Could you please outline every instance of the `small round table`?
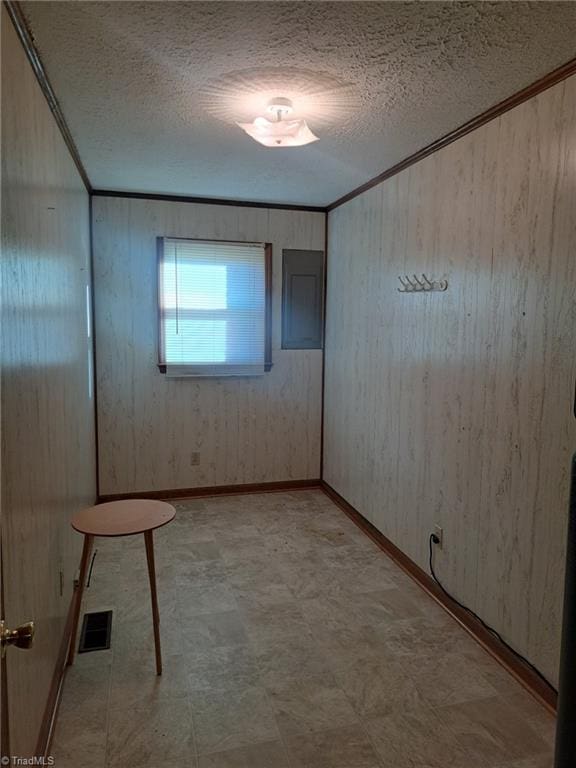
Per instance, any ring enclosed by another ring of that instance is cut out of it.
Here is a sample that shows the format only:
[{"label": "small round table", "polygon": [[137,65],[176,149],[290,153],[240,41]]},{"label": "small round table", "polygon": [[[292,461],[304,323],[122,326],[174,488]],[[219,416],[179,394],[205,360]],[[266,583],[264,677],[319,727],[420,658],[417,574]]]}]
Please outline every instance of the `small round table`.
[{"label": "small round table", "polygon": [[157,675],[162,675],[162,668],[156,581],[154,558],[153,530],[163,526],[172,521],[175,516],[175,510],[173,506],[165,502],[150,500],[122,500],[97,505],[80,511],[72,518],[71,525],[75,530],[84,535],[84,542],[81,560],[79,582],[75,599],[71,639],[67,662],[70,666],[74,660],[77,633],[84,588],[94,536],[115,537],[139,534],[144,535],[151,594]]}]

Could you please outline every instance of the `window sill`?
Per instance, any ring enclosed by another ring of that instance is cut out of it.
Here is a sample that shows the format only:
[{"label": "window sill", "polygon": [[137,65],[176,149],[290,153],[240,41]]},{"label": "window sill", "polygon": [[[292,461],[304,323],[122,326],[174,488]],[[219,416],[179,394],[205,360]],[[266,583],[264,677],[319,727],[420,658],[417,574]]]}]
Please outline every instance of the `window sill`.
[{"label": "window sill", "polygon": [[[225,374],[208,374],[204,375],[200,374],[190,374],[188,375],[184,374],[180,376],[175,376],[172,378],[239,378],[252,377],[259,374],[241,373],[243,374]],[[161,374],[167,374],[167,365],[159,364],[156,366]],[[273,363],[265,363],[264,368],[264,373],[270,372],[273,366]]]}]

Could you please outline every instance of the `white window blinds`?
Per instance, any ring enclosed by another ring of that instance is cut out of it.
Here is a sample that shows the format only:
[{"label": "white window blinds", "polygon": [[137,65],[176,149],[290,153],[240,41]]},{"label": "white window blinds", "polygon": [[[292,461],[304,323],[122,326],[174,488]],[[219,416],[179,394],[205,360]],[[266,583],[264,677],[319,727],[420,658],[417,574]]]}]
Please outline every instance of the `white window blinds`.
[{"label": "white window blinds", "polygon": [[241,243],[159,238],[159,275],[160,363],[167,375],[189,376],[251,375],[264,373],[268,363],[267,354],[269,262],[265,245],[260,243]]}]

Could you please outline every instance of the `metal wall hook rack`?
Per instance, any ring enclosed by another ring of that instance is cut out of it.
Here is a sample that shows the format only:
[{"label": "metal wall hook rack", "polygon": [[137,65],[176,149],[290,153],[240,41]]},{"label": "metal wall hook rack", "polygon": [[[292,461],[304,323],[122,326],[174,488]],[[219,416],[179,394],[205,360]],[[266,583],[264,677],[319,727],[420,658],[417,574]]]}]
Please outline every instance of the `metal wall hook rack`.
[{"label": "metal wall hook rack", "polygon": [[447,280],[431,280],[423,273],[420,278],[415,274],[411,277],[406,275],[397,277],[402,285],[397,290],[402,293],[415,292],[422,292],[445,291],[448,286]]}]

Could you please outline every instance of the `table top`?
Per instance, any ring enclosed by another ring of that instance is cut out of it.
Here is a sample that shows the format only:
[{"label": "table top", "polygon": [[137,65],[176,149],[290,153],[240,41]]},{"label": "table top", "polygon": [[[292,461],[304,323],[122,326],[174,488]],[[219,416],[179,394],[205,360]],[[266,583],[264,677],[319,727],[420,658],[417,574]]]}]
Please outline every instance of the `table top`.
[{"label": "table top", "polygon": [[72,527],[78,532],[89,535],[114,537],[137,534],[158,528],[170,522],[175,516],[175,508],[166,502],[144,499],[136,500],[122,500],[105,503],[84,509],[74,515],[71,522]]}]

